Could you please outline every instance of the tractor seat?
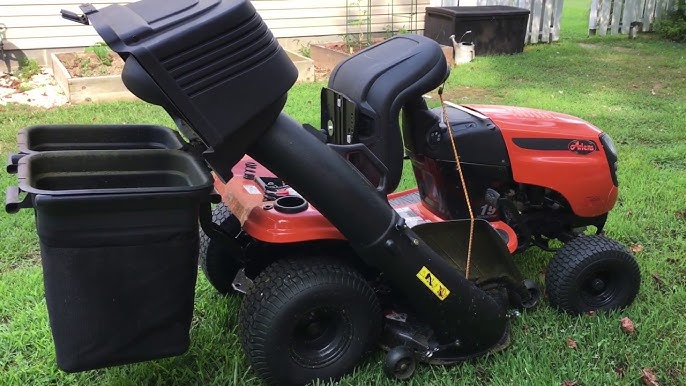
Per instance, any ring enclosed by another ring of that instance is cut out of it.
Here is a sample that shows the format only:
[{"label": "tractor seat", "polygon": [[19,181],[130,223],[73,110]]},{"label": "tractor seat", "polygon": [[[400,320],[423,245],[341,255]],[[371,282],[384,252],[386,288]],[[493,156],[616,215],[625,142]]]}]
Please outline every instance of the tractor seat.
[{"label": "tractor seat", "polygon": [[[401,35],[389,39],[370,47],[343,61],[332,71],[328,85],[329,89],[345,96],[357,105],[355,127],[343,127],[350,124],[350,120],[339,120],[331,119],[334,131],[342,130],[349,134],[354,133],[348,143],[364,143],[388,169],[385,187],[385,194],[393,192],[397,187],[401,177],[403,162],[403,145],[399,123],[400,110],[406,102],[420,98],[424,94],[440,86],[449,75],[449,69],[444,55],[438,43],[428,38],[417,35]],[[350,160],[373,184],[377,185],[379,177],[370,162],[364,159]],[[323,93],[323,103],[332,103]]]}]

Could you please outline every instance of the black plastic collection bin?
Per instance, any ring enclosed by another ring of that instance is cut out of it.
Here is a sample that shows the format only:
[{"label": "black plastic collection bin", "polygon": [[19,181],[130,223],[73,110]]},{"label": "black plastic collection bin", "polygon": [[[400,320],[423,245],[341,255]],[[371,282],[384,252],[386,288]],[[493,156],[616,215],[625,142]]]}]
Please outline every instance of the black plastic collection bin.
[{"label": "black plastic collection bin", "polygon": [[185,143],[177,132],[165,127],[152,125],[39,125],[23,128],[17,135],[18,154],[10,155],[7,165],[7,172],[16,173],[18,160],[25,155],[45,151],[76,150],[109,150],[132,149],[170,149],[179,150],[183,148]]},{"label": "black plastic collection bin", "polygon": [[[96,150],[92,151],[58,151],[34,153],[21,158],[18,163],[19,188],[8,194],[8,204],[35,209],[36,226],[40,243],[46,299],[58,366],[66,371],[74,372],[183,354],[188,349],[197,269],[199,205],[207,205],[213,181],[206,168],[193,157],[180,150]],[[20,191],[28,194],[23,202],[14,197]]]},{"label": "black plastic collection bin", "polygon": [[45,151],[66,150],[111,150],[134,149],[174,149],[179,150],[183,148],[183,142],[177,133],[166,127],[153,125],[40,125],[23,128],[18,134],[17,139],[19,151],[26,154]]},{"label": "black plastic collection bin", "polygon": [[476,55],[501,54],[512,54],[522,52],[525,43],[529,13],[528,9],[506,6],[467,6],[463,7],[426,7],[424,35],[444,45],[452,46],[449,36],[455,35],[455,39],[459,41],[460,37],[466,32],[472,30],[471,34],[465,36],[464,42],[474,42]]}]

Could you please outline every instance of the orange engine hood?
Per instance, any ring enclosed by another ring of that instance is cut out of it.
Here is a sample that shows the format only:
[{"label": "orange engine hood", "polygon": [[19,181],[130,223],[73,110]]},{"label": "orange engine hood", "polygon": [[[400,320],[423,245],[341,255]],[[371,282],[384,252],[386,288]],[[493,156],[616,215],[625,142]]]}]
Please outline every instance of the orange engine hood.
[{"label": "orange engine hood", "polygon": [[464,106],[476,111],[490,119],[503,131],[514,131],[529,137],[572,137],[580,139],[593,139],[597,140],[602,131],[585,120],[566,114],[530,108],[494,105],[466,105]]},{"label": "orange engine hood", "polygon": [[514,181],[519,183],[545,187],[561,194],[569,203],[573,212],[581,217],[593,217],[605,214],[615,205],[618,191],[612,180],[609,164],[600,137],[603,132],[591,124],[579,118],[565,114],[528,108],[492,105],[465,105],[469,108],[489,118],[500,130],[506,145]]}]

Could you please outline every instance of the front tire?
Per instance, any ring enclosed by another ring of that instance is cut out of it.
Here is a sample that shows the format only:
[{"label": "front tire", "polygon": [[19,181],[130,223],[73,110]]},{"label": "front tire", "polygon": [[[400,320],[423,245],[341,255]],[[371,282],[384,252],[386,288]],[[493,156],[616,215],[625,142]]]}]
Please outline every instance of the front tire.
[{"label": "front tire", "polygon": [[332,259],[311,257],[305,258],[279,260],[269,266],[255,279],[253,287],[247,293],[241,308],[239,332],[243,349],[254,370],[269,384],[306,384],[316,379],[335,380],[352,371],[364,354],[374,346],[380,334],[382,318],[381,310],[375,293],[363,277],[351,267]]},{"label": "front tire", "polygon": [[546,292],[552,306],[574,315],[594,311],[610,311],[624,308],[632,303],[638,292],[640,285],[640,272],[638,264],[631,253],[622,245],[614,241],[601,236],[580,236],[572,240],[556,253],[548,267],[546,275]]}]

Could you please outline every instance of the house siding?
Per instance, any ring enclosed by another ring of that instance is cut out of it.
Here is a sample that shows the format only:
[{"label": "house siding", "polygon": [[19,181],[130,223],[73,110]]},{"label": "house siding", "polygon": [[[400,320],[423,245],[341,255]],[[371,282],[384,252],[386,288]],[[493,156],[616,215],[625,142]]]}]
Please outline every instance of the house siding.
[{"label": "house siding", "polygon": [[[366,22],[359,21],[370,15],[372,32],[382,32],[391,27],[396,30],[401,29],[423,29],[424,10],[431,0],[369,0],[372,6],[368,9],[366,0],[348,0],[350,6],[346,9],[346,0],[254,0],[253,4],[277,38],[300,38],[352,34],[366,31]],[[0,0],[0,25],[6,26],[4,45],[4,50],[24,50],[51,49],[89,46],[101,40],[91,26],[83,26],[60,18],[60,9],[76,11],[82,2],[68,2],[57,0]],[[91,0],[90,3],[100,8],[113,3],[106,1]],[[121,0],[116,3],[128,3],[132,0]],[[362,6],[353,5],[360,2]]]}]

